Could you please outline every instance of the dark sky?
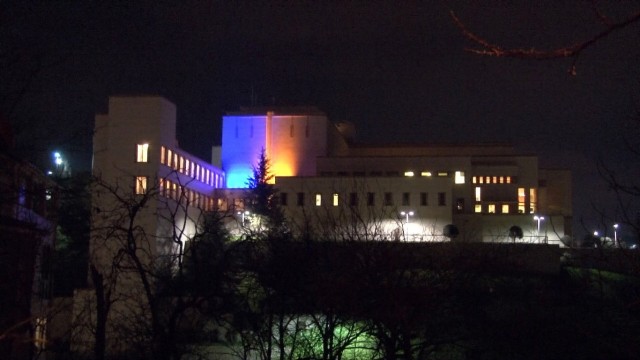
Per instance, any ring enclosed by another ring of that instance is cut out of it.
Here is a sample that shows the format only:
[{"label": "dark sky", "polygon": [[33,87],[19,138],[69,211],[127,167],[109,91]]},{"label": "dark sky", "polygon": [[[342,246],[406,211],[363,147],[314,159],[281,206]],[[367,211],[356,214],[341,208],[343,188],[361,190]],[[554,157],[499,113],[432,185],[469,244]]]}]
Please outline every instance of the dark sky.
[{"label": "dark sky", "polygon": [[[251,104],[253,98],[257,105],[316,105],[334,119],[355,122],[360,142],[511,142],[524,151],[540,154],[543,166],[572,168],[575,186],[574,217],[587,216],[590,202],[609,207],[611,195],[597,175],[596,164],[599,159],[617,168],[632,168],[632,159],[619,151],[625,123],[633,116],[640,99],[640,23],[617,32],[585,51],[577,62],[577,76],[568,75],[571,59],[545,61],[479,57],[463,50],[471,45],[448,17],[450,8],[476,33],[504,46],[551,48],[587,39],[603,29],[587,1],[549,1],[526,2],[496,1],[406,2],[389,1],[213,2],[134,1],[97,5],[91,2],[0,2],[1,89],[3,113],[14,125],[20,152],[40,164],[51,150],[60,149],[69,156],[75,169],[87,169],[90,165],[91,131],[95,112],[104,112],[109,94],[159,94],[173,101],[178,107],[178,138],[182,148],[208,160],[211,146],[220,142],[220,115]],[[602,9],[615,20],[636,11],[633,1]],[[25,79],[31,79],[25,95],[16,97]],[[14,97],[20,101],[12,107]]]}]

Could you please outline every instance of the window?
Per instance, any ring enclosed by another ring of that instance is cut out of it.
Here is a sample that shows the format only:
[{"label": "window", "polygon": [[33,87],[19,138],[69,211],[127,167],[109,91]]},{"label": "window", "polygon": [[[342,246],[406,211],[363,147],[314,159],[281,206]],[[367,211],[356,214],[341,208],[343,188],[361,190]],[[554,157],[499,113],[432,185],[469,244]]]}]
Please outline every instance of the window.
[{"label": "window", "polygon": [[367,206],[375,206],[375,193],[371,192],[368,192],[367,195]]},{"label": "window", "polygon": [[482,205],[480,204],[476,204],[474,208],[474,212],[477,213],[481,213],[482,211]]},{"label": "window", "polygon": [[507,184],[510,184],[511,182],[511,178],[510,176],[506,176],[505,179]]},{"label": "window", "polygon": [[358,198],[357,193],[355,193],[351,192],[349,196],[349,205],[352,206],[358,206]]},{"label": "window", "polygon": [[185,160],[183,156],[180,156],[179,159],[179,165],[178,170],[181,172],[185,172],[184,164],[184,160]]},{"label": "window", "polygon": [[488,204],[488,213],[495,214],[496,210],[496,205],[494,204]]},{"label": "window", "polygon": [[437,174],[438,177],[448,177],[449,175],[449,173],[445,171],[439,171]]},{"label": "window", "polygon": [[481,201],[481,189],[480,187],[476,187],[475,190],[475,201]]},{"label": "window", "polygon": [[304,193],[300,192],[298,193],[297,194],[297,206],[304,206]]},{"label": "window", "polygon": [[423,206],[428,206],[428,193],[424,192],[421,192],[420,195],[420,205]]},{"label": "window", "polygon": [[165,152],[166,154],[166,150],[164,146],[161,146],[160,157],[160,162],[161,164],[165,164],[166,159]]},{"label": "window", "polygon": [[502,207],[501,212],[504,214],[508,214],[510,209],[509,210],[509,205],[507,204],[503,204]]},{"label": "window", "polygon": [[287,206],[288,204],[288,193],[284,192],[280,193],[280,204],[283,206]]},{"label": "window", "polygon": [[404,171],[404,176],[407,177],[412,177],[414,176],[414,172],[412,171],[406,171],[405,173]]},{"label": "window", "polygon": [[338,206],[339,204],[339,195],[338,193],[334,193],[332,197],[332,202],[333,206]]},{"label": "window", "polygon": [[172,150],[168,149],[167,152],[167,166],[172,166],[173,162],[172,163],[173,155]]},{"label": "window", "polygon": [[475,184],[477,183],[477,178],[478,177],[474,176],[472,178],[472,183]]},{"label": "window", "polygon": [[518,213],[523,214],[525,213],[525,207],[526,197],[525,188],[518,188]]},{"label": "window", "polygon": [[464,210],[464,200],[463,198],[460,198],[456,199],[456,210],[459,212],[463,212]]},{"label": "window", "polygon": [[480,176],[479,179],[479,183],[482,184],[484,183],[484,177]]},{"label": "window", "polygon": [[530,199],[529,197],[530,205],[530,213],[533,214],[537,211],[537,192],[535,188],[530,188]]},{"label": "window", "polygon": [[316,193],[315,196],[315,206],[321,206],[322,204],[322,195],[320,193]]},{"label": "window", "polygon": [[465,173],[462,171],[456,171],[454,176],[454,180],[455,184],[464,184],[465,182]]},{"label": "window", "polygon": [[393,204],[393,194],[389,192],[385,192],[387,193],[384,193],[384,205],[387,206],[392,206]]},{"label": "window", "polygon": [[148,152],[149,144],[145,143],[146,144],[138,144],[137,147],[137,154],[136,161],[145,163],[148,162]]},{"label": "window", "polygon": [[421,174],[422,177],[431,177],[432,175],[433,174],[429,171],[422,171]]},{"label": "window", "polygon": [[439,192],[438,195],[438,205],[441,206],[446,206],[446,193],[444,192]]},{"label": "window", "polygon": [[147,186],[147,177],[143,176],[137,176],[135,179],[135,193],[138,194],[143,194],[146,192]]},{"label": "window", "polygon": [[410,204],[410,193],[406,192],[405,191],[402,195],[402,205],[405,206],[409,206]]}]

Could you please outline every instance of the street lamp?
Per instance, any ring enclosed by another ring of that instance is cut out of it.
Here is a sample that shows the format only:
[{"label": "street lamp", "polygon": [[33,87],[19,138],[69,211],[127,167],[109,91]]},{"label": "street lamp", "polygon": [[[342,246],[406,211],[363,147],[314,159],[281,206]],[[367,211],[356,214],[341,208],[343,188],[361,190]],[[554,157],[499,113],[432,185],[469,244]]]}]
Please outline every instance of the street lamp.
[{"label": "street lamp", "polygon": [[245,226],[245,216],[250,214],[250,212],[246,210],[244,211],[238,211],[237,214],[241,216],[241,222],[242,226]]},{"label": "street lamp", "polygon": [[537,221],[537,232],[538,236],[540,234],[541,222],[542,220],[543,222],[544,218],[545,217],[536,215],[532,218],[536,221]]},{"label": "street lamp", "polygon": [[407,212],[403,211],[400,213],[401,215],[406,217],[406,222],[408,225],[409,221],[409,217],[414,215],[414,212],[412,211]]},{"label": "street lamp", "polygon": [[619,226],[617,223],[613,225],[614,231],[614,247],[618,247],[617,232],[617,230]]}]

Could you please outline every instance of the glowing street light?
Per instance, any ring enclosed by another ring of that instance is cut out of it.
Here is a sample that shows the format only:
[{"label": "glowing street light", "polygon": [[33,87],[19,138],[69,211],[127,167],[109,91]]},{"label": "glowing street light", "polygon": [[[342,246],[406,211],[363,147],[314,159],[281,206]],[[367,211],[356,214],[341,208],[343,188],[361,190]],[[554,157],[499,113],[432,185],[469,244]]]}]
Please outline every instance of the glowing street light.
[{"label": "glowing street light", "polygon": [[617,223],[613,225],[614,231],[614,247],[618,247],[617,232],[617,230],[619,226]]},{"label": "glowing street light", "polygon": [[594,231],[593,234],[595,236],[599,236],[599,232],[598,231]]},{"label": "glowing street light", "polygon": [[545,217],[536,215],[532,218],[536,221],[537,221],[537,233],[538,235],[540,234],[541,222],[545,219],[543,218]]},{"label": "glowing street light", "polygon": [[400,214],[406,218],[406,222],[408,225],[409,221],[409,217],[414,215],[414,212],[412,211],[407,212],[403,211]]},{"label": "glowing street light", "polygon": [[63,160],[60,153],[58,152],[54,152],[53,157],[54,155],[54,163],[58,166],[62,165],[63,164]]},{"label": "glowing street light", "polygon": [[248,211],[238,211],[237,214],[240,215],[241,215],[241,223],[243,227],[245,224],[245,216],[249,215],[251,213]]}]

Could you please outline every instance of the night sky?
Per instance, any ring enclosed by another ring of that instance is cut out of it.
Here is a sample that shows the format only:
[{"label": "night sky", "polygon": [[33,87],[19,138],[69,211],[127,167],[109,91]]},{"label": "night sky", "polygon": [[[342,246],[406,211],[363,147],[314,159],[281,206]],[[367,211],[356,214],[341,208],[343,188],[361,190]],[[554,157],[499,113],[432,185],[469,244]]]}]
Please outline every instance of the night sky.
[{"label": "night sky", "polygon": [[[387,2],[175,2],[139,1],[97,5],[90,2],[43,2],[36,5],[19,2],[0,2],[0,86],[2,111],[14,126],[18,153],[41,165],[53,150],[60,150],[69,157],[74,171],[90,168],[91,136],[95,112],[105,112],[109,94],[155,94],[167,97],[178,107],[178,139],[183,149],[208,160],[211,146],[219,143],[221,114],[249,105],[316,105],[334,121],[347,120],[356,124],[358,142],[428,143],[509,142],[524,152],[539,154],[542,166],[571,168],[574,179],[574,216],[577,227],[582,217],[588,229],[597,226],[590,204],[610,208],[612,195],[598,176],[596,165],[600,160],[618,169],[638,169],[637,161],[620,150],[626,124],[640,106],[640,23],[618,31],[586,50],[577,61],[577,76],[568,75],[571,59],[545,61],[482,57],[464,51],[472,45],[448,17],[451,9],[472,31],[505,47],[552,48],[584,40],[603,30],[587,1],[550,1],[524,2],[497,1]],[[639,10],[632,1],[602,8],[615,20]],[[19,90],[28,84],[23,96]]]}]

